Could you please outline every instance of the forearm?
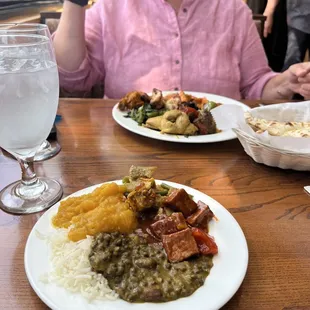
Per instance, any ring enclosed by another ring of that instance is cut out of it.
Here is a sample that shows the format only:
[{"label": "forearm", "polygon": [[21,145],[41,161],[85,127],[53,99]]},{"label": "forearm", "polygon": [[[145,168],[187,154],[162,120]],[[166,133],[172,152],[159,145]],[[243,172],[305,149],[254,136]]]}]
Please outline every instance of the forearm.
[{"label": "forearm", "polygon": [[264,15],[273,14],[277,5],[278,5],[279,1],[280,0],[268,0],[267,3],[264,13]]},{"label": "forearm", "polygon": [[54,38],[54,44],[57,62],[60,67],[67,71],[74,71],[78,69],[85,58],[86,54],[86,49],[84,29],[85,23],[85,9],[79,6],[68,1],[65,1],[61,18],[57,31]]},{"label": "forearm", "polygon": [[274,77],[267,82],[263,90],[262,97],[263,100],[286,99],[289,100],[293,98],[294,93],[293,92],[290,88],[289,77],[289,73],[290,72],[286,71]]}]

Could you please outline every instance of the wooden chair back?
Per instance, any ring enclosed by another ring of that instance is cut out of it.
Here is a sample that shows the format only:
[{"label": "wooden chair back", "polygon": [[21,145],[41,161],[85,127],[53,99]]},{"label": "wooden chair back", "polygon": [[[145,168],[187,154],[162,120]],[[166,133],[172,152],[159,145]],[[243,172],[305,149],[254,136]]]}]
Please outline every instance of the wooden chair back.
[{"label": "wooden chair back", "polygon": [[253,19],[257,27],[257,29],[260,35],[261,39],[263,39],[264,29],[265,22],[266,20],[266,16],[265,16],[261,14],[253,14]]}]

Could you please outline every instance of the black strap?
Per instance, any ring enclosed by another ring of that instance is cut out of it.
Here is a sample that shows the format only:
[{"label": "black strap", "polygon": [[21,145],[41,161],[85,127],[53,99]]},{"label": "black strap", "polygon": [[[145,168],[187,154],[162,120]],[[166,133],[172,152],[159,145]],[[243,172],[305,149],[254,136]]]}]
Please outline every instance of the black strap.
[{"label": "black strap", "polygon": [[78,5],[82,7],[86,6],[88,4],[88,0],[67,0]]}]

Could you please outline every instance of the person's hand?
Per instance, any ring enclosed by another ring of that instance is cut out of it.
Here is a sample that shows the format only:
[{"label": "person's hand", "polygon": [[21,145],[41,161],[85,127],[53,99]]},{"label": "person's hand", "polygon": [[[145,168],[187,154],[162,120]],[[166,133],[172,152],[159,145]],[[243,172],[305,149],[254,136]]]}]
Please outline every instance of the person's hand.
[{"label": "person's hand", "polygon": [[301,95],[306,99],[310,99],[310,62],[303,62],[305,63],[300,63],[293,65],[289,68],[287,72],[288,76],[288,83],[290,90]]},{"label": "person's hand", "polygon": [[272,31],[274,17],[273,19],[273,12],[269,12],[265,11],[263,14],[265,17],[266,15],[266,20],[264,24],[264,37],[267,38],[267,37]]}]

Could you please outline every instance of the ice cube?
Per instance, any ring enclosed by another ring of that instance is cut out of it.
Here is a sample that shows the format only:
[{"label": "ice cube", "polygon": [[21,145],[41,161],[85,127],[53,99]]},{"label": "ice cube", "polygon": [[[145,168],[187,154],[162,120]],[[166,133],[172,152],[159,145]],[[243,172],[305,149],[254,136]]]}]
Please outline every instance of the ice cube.
[{"label": "ice cube", "polygon": [[25,59],[14,59],[11,64],[11,72],[15,72],[20,71],[23,66],[27,63],[27,60]]}]

